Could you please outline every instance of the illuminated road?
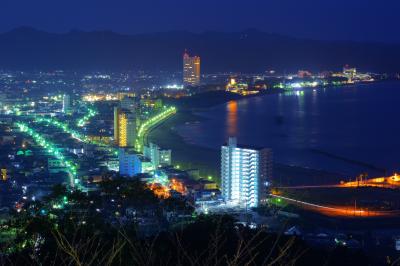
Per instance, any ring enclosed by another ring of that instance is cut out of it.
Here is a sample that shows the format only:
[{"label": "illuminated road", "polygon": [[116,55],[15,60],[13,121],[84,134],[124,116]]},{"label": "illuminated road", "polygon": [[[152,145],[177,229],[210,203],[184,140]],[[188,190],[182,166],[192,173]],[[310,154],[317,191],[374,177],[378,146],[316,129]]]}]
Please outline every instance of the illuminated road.
[{"label": "illuminated road", "polygon": [[400,188],[400,176],[395,173],[394,175],[387,177],[382,177],[367,179],[361,179],[354,181],[349,182],[345,182],[340,185],[340,187],[371,187],[392,188]]},{"label": "illuminated road", "polygon": [[304,209],[320,213],[327,216],[338,217],[393,217],[400,216],[400,210],[392,211],[379,211],[364,209],[357,209],[353,207],[345,206],[326,206],[318,204],[311,203],[290,198],[287,197],[270,194],[270,196],[276,198],[287,201],[289,203],[295,205]]},{"label": "illuminated road", "polygon": [[38,123],[42,123],[48,125],[50,125],[62,130],[65,133],[67,133],[71,135],[72,137],[81,142],[85,142],[88,143],[89,141],[87,137],[79,133],[78,131],[70,129],[67,123],[63,123],[53,118],[40,117],[36,117],[35,119],[34,117],[34,121]]},{"label": "illuminated road", "polygon": [[[78,166],[75,162],[69,159],[57,148],[56,144],[48,140],[45,136],[35,129],[31,127],[26,123],[22,122],[16,122],[15,124],[19,129],[23,133],[29,136],[40,146],[45,149],[52,156],[56,158],[61,161],[66,168],[69,176],[69,183],[71,187],[74,187],[82,190],[83,187],[80,185],[80,181],[77,176],[77,172]],[[38,116],[31,114],[26,114],[26,116],[32,119],[36,123],[40,123],[53,126],[61,130],[65,133],[69,134],[75,139],[81,142],[96,144],[96,145],[103,146],[102,144],[93,142],[86,136],[77,131],[70,128],[67,123],[60,122],[59,120],[53,118],[43,117]],[[80,119],[77,123],[78,126],[82,126],[89,121],[89,120],[98,113],[93,109],[87,108],[88,112],[84,117]],[[18,107],[13,107],[6,110],[8,114],[12,114],[18,116],[22,115]],[[114,148],[110,147],[110,152],[115,153],[117,152]]]},{"label": "illuminated road", "polygon": [[307,185],[293,186],[275,187],[278,189],[302,189],[325,188],[349,188],[366,187],[370,187],[393,188],[400,188],[400,175],[394,174],[394,175],[387,177],[370,178],[370,179],[359,177],[357,177],[355,181],[343,182],[339,184],[323,185]]},{"label": "illuminated road", "polygon": [[280,187],[276,187],[276,189],[305,189],[322,188],[337,188],[344,187],[341,185],[302,185],[298,186],[292,186]]},{"label": "illuminated road", "polygon": [[164,107],[165,109],[160,113],[152,117],[144,122],[140,127],[138,131],[136,142],[136,150],[138,151],[142,151],[144,144],[144,140],[146,135],[149,130],[165,120],[176,113],[176,111],[177,111],[175,107]]},{"label": "illuminated road", "polygon": [[83,127],[90,119],[98,114],[98,112],[93,108],[86,107],[87,111],[87,115],[86,113],[82,118],[78,119],[76,123],[78,127]]},{"label": "illuminated road", "polygon": [[78,179],[76,179],[77,175],[77,171],[78,165],[71,160],[67,159],[64,154],[62,154],[55,144],[46,139],[45,137],[26,124],[21,122],[14,123],[19,129],[23,133],[33,138],[34,141],[40,146],[45,149],[48,153],[56,158],[61,161],[64,166],[68,169],[68,173],[70,178],[70,183],[71,187],[75,187],[78,183]]},{"label": "illuminated road", "polygon": [[115,148],[103,143],[89,139],[86,135],[82,134],[76,130],[70,129],[67,123],[60,122],[59,120],[52,118],[39,117],[34,119],[35,122],[53,126],[61,130],[65,133],[69,134],[75,139],[81,142],[86,143],[94,144],[95,145],[108,148],[108,151],[116,156],[118,155],[118,150]]}]

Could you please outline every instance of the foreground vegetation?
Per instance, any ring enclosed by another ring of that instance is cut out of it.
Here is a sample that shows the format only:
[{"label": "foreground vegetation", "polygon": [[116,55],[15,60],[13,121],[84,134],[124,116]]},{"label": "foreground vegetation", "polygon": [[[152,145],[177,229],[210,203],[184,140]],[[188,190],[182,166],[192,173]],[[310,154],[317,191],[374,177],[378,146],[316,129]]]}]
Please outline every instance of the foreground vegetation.
[{"label": "foreground vegetation", "polygon": [[365,257],[358,253],[341,248],[328,252],[308,247],[301,239],[268,232],[261,229],[251,229],[238,225],[232,217],[227,215],[192,216],[191,220],[169,223],[167,227],[160,227],[156,233],[145,235],[140,232],[140,220],[134,219],[127,221],[112,218],[99,202],[106,201],[111,197],[119,205],[119,196],[138,213],[148,212],[149,208],[161,218],[167,213],[190,213],[194,211],[184,200],[174,199],[163,200],[157,198],[141,182],[117,180],[105,182],[101,187],[101,194],[89,195],[78,192],[67,192],[63,186],[55,186],[53,194],[43,201],[27,204],[19,213],[15,213],[13,219],[2,225],[2,230],[14,230],[15,236],[1,246],[0,265],[217,265],[315,265],[315,263],[330,265],[354,265],[365,261]]}]

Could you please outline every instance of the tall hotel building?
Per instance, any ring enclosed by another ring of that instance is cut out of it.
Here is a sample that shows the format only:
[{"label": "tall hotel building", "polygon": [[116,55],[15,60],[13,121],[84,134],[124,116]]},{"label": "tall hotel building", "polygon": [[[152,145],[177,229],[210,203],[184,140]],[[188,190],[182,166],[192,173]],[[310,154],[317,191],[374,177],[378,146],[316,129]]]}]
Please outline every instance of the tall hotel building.
[{"label": "tall hotel building", "polygon": [[185,50],[185,52],[183,56],[183,80],[184,86],[196,86],[200,84],[200,57],[196,56],[191,57]]},{"label": "tall hotel building", "polygon": [[262,203],[266,201],[268,195],[269,185],[272,175],[272,153],[270,149],[263,148],[245,147],[237,145],[236,138],[229,138],[229,143],[221,147],[221,164],[222,194],[227,203],[231,205],[243,208],[250,208],[259,206]]},{"label": "tall hotel building", "polygon": [[114,107],[114,138],[115,144],[119,147],[123,148],[128,147],[135,147],[136,129],[136,118],[134,114],[128,110],[118,107]]}]

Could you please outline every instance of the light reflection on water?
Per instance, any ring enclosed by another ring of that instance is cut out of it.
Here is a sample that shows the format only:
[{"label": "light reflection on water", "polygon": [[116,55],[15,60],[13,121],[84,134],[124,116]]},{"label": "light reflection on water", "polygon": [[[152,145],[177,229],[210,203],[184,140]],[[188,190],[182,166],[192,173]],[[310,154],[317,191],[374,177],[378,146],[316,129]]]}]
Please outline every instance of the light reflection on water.
[{"label": "light reflection on water", "polygon": [[397,153],[400,148],[400,141],[398,135],[400,130],[398,101],[400,101],[400,84],[395,82],[386,82],[367,85],[362,85],[340,88],[313,89],[297,92],[250,98],[238,101],[232,101],[226,104],[212,108],[201,114],[209,119],[197,124],[186,125],[179,128],[180,134],[189,139],[192,143],[217,149],[225,142],[229,136],[237,136],[240,143],[273,148],[274,158],[279,162],[338,172],[348,174],[355,174],[361,171],[369,171],[365,167],[316,153],[312,149],[319,150],[350,159],[373,164],[391,171],[400,170],[400,159]]},{"label": "light reflection on water", "polygon": [[226,121],[227,123],[226,129],[227,127],[227,135],[230,136],[236,136],[237,134],[237,127],[238,113],[237,115],[238,110],[238,106],[237,101],[231,101],[227,103],[227,117]]}]

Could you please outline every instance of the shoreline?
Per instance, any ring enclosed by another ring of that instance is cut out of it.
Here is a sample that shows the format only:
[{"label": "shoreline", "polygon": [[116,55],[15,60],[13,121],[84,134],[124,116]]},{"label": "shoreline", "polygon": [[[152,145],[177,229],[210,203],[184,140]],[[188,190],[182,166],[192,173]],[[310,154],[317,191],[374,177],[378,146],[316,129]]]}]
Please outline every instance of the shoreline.
[{"label": "shoreline", "polygon": [[179,135],[176,129],[179,126],[189,122],[195,122],[199,121],[203,118],[193,114],[193,111],[183,111],[179,110],[176,114],[153,129],[149,132],[147,138],[149,142],[155,143],[161,147],[172,150],[172,160],[174,165],[186,169],[199,169],[203,176],[211,176],[218,181],[219,179],[219,170],[220,158],[219,151],[212,149],[199,146],[188,143],[186,143],[183,137]]},{"label": "shoreline", "polygon": [[[246,99],[250,97],[260,97],[285,92],[281,90],[275,90],[268,93],[264,93],[259,95],[252,95],[247,97],[232,95],[225,95],[224,102],[220,97],[217,104],[210,104],[206,106],[201,106],[193,105],[189,108],[187,104],[177,104],[178,110],[176,114],[148,132],[147,138],[149,142],[155,143],[161,147],[172,150],[172,160],[174,165],[184,169],[199,169],[201,177],[207,177],[211,176],[214,181],[220,184],[220,153],[219,149],[213,149],[193,144],[187,143],[182,136],[179,135],[176,128],[186,123],[200,122],[206,118],[196,115],[194,112],[208,109],[228,102],[234,100]],[[316,184],[327,184],[338,181],[342,176],[337,173],[331,173],[326,171],[298,166],[290,166],[274,162],[273,177],[273,182],[280,185],[289,185]],[[211,95],[203,95],[202,99],[189,100],[188,102],[197,102]],[[223,95],[219,91],[218,96]]]}]

